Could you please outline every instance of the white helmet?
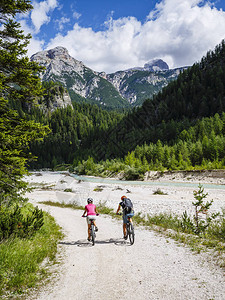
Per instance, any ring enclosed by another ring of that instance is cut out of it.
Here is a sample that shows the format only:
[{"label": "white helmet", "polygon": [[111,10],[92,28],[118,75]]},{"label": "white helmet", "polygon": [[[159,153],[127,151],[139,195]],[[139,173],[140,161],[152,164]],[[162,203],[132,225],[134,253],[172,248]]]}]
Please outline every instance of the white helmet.
[{"label": "white helmet", "polygon": [[87,201],[87,203],[93,203],[93,199],[92,198],[88,198]]}]

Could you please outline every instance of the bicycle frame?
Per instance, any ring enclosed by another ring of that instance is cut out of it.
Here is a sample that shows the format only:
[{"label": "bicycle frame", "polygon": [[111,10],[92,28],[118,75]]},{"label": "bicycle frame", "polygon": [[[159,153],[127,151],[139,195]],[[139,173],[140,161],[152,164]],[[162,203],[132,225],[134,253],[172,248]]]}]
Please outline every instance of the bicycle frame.
[{"label": "bicycle frame", "polygon": [[133,245],[134,243],[134,229],[133,224],[130,219],[131,219],[131,217],[127,216],[128,222],[126,224],[126,237],[129,236],[130,244]]},{"label": "bicycle frame", "polygon": [[[96,235],[94,223],[95,219],[91,219],[90,217],[89,221],[91,222],[90,226],[91,224],[90,229],[90,234],[93,247],[95,245],[95,241]],[[83,216],[86,217],[88,216]]]},{"label": "bicycle frame", "polygon": [[94,247],[96,235],[95,231],[94,220],[92,219],[90,219],[91,225],[90,229],[91,237],[92,244]]}]

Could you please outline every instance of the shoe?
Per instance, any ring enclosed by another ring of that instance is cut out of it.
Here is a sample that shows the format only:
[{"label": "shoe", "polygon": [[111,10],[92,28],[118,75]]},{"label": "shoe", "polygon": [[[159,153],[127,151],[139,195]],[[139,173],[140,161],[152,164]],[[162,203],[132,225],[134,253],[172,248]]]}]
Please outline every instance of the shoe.
[{"label": "shoe", "polygon": [[89,238],[86,239],[89,241],[91,241],[91,239]]},{"label": "shoe", "polygon": [[98,227],[95,227],[95,231],[98,232]]},{"label": "shoe", "polygon": [[128,236],[126,235],[125,234],[123,238],[126,240],[127,240]]}]

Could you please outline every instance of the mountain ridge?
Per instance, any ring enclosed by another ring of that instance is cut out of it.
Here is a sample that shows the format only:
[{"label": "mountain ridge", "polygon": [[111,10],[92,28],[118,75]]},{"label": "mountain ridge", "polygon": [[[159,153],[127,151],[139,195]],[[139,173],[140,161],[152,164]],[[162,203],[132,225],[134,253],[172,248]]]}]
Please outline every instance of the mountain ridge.
[{"label": "mountain ridge", "polygon": [[150,98],[159,91],[171,81],[177,78],[180,72],[184,68],[169,69],[168,65],[161,59],[153,60],[145,64],[143,68],[137,67],[122,71],[118,71],[114,73],[108,74],[104,72],[97,72],[89,68],[81,62],[70,56],[68,50],[63,47],[59,46],[53,49],[38,52],[31,56],[31,60],[35,61],[46,68],[45,72],[39,75],[43,81],[58,81],[66,87],[71,97],[72,101],[81,102],[97,103],[100,106],[108,108],[123,108],[141,105],[145,100]]}]

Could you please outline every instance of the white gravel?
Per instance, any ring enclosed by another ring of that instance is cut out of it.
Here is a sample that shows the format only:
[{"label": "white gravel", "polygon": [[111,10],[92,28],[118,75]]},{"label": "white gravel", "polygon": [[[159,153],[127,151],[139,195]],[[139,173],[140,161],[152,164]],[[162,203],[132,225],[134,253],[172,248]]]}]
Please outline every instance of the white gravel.
[{"label": "white gravel", "polygon": [[[42,287],[38,293],[30,299],[57,299],[62,300],[87,299],[94,298],[98,300],[113,299],[163,299],[167,300],[200,299],[225,299],[225,282],[224,271],[207,261],[204,254],[194,254],[190,249],[154,232],[137,227],[135,229],[135,243],[131,246],[122,239],[122,222],[113,220],[109,217],[99,216],[97,221],[99,229],[96,245],[94,247],[86,240],[87,234],[86,220],[81,218],[82,211],[39,205],[50,213],[65,232],[65,238],[59,244],[59,251],[62,257],[62,262],[57,268],[58,274],[56,280],[52,279],[52,284]],[[70,202],[74,201],[84,206],[88,195],[92,197],[96,203],[106,201],[106,205],[112,207],[116,211],[121,195],[126,194],[131,198],[137,211],[153,214],[160,212],[171,212],[182,213],[185,209],[192,214],[193,191],[195,187],[184,187],[164,186],[160,181],[154,185],[144,186],[116,184],[108,184],[104,180],[100,183],[94,183],[80,182],[69,176],[46,172],[42,172],[40,177],[36,173],[26,179],[34,185],[46,184],[53,185],[51,190],[35,190],[28,195],[32,203],[48,200]],[[214,199],[213,208],[216,211],[225,206],[225,189],[206,188],[204,192],[208,192],[208,200]],[[160,189],[168,195],[152,195],[157,188]],[[102,185],[103,191],[93,191],[96,187]],[[70,188],[74,192],[64,192],[64,188]]]}]

